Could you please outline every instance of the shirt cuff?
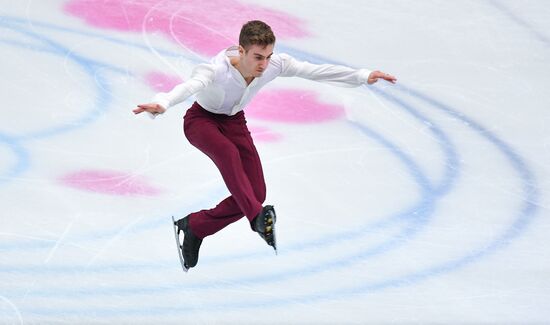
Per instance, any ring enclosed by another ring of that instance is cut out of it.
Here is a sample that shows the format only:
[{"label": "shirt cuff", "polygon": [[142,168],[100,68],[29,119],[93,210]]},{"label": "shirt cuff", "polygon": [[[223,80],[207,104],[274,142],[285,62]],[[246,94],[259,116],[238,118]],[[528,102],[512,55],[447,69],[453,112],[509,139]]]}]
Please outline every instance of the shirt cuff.
[{"label": "shirt cuff", "polygon": [[359,79],[361,83],[367,84],[369,76],[372,72],[371,70],[367,69],[359,69],[360,75]]},{"label": "shirt cuff", "polygon": [[170,105],[170,101],[162,96],[164,94],[160,93],[162,94],[157,94],[152,100],[152,102],[158,104],[164,108],[167,111]]}]

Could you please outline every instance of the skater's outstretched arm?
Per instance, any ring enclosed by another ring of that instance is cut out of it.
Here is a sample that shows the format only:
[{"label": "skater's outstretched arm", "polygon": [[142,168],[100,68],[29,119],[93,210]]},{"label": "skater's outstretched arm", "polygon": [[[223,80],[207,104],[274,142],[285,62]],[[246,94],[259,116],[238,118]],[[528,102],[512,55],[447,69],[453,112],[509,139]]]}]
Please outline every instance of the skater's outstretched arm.
[{"label": "skater's outstretched arm", "polygon": [[209,64],[201,64],[194,68],[190,79],[176,86],[169,93],[160,93],[156,94],[151,103],[143,104],[139,104],[133,111],[136,115],[147,111],[153,119],[157,115],[162,114],[170,107],[175,105],[185,100],[192,95],[207,87],[212,82],[215,77],[215,68]]},{"label": "skater's outstretched arm", "polygon": [[285,54],[280,54],[279,58],[280,62],[276,62],[281,65],[281,72],[280,76],[285,77],[289,77],[294,76],[316,81],[327,83],[343,87],[356,87],[366,83],[370,85],[375,83],[380,79],[393,83],[397,81],[396,77],[380,71],[372,71],[368,69],[356,69],[341,65],[327,64],[315,64],[305,61],[300,61],[289,55]]}]

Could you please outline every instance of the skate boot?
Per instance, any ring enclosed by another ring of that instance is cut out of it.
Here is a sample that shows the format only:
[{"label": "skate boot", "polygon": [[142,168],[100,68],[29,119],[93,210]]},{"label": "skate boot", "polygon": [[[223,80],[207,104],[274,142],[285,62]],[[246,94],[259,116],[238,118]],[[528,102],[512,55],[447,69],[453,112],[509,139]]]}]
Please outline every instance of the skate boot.
[{"label": "skate boot", "polygon": [[263,207],[262,211],[255,217],[251,223],[252,229],[259,234],[261,238],[265,240],[268,245],[273,247],[277,255],[277,248],[276,243],[275,230],[276,214],[273,206],[269,205]]},{"label": "skate boot", "polygon": [[[194,267],[198,263],[199,251],[202,241],[202,239],[197,237],[191,230],[189,226],[189,216],[188,216],[174,222],[175,231],[177,236],[176,239],[177,240],[180,252],[180,258],[185,272],[190,268]],[[183,244],[179,238],[181,233],[183,233]]]}]

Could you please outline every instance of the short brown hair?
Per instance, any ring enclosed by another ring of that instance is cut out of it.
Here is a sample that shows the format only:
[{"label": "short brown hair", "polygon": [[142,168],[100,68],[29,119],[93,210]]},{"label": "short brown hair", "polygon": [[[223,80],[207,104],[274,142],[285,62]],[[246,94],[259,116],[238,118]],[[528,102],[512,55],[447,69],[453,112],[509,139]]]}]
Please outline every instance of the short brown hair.
[{"label": "short brown hair", "polygon": [[274,44],[276,39],[274,34],[270,26],[263,22],[258,20],[253,20],[248,22],[242,26],[239,38],[239,43],[247,52],[251,45],[259,45],[264,47],[271,44]]}]

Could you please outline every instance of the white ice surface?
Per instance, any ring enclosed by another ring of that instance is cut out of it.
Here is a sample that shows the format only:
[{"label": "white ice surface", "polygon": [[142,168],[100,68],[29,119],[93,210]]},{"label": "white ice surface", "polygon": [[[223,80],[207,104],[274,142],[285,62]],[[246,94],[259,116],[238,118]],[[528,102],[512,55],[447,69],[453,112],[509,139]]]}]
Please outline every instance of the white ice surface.
[{"label": "white ice surface", "polygon": [[[148,100],[155,93],[140,77],[149,70],[187,76],[198,56],[161,35],[122,32],[96,28],[61,11],[62,1],[0,1],[0,84],[2,103],[0,117],[0,323],[158,323],[210,324],[477,323],[550,323],[550,220],[548,192],[550,185],[550,6],[547,1],[253,1],[258,5],[302,18],[311,34],[305,38],[280,40],[276,47],[301,58],[383,70],[398,76],[397,86],[381,82],[369,88],[343,89],[296,79],[279,79],[270,87],[314,91],[324,102],[345,107],[346,116],[335,121],[308,125],[249,119],[249,125],[271,129],[282,136],[279,142],[257,142],[268,186],[268,203],[275,205],[278,215],[278,257],[241,220],[203,242],[198,267],[182,273],[173,243],[171,218],[213,206],[228,194],[213,164],[187,142],[181,130],[181,117],[189,101],[154,120],[131,114],[134,105]],[[116,171],[129,176],[122,183],[138,179],[162,190],[158,195],[118,195],[74,189],[59,181],[64,175],[83,170]],[[86,62],[101,62],[108,65],[86,69]],[[47,41],[59,44],[55,53]]]}]

